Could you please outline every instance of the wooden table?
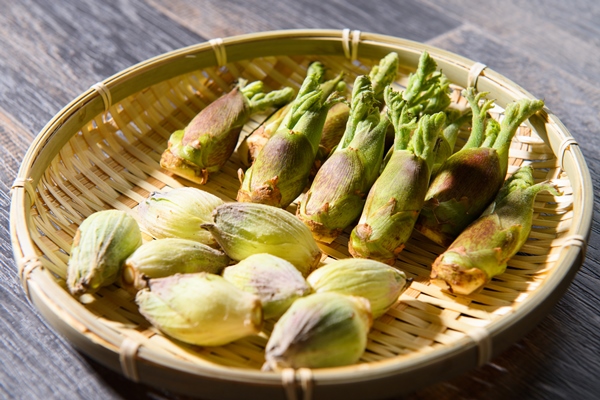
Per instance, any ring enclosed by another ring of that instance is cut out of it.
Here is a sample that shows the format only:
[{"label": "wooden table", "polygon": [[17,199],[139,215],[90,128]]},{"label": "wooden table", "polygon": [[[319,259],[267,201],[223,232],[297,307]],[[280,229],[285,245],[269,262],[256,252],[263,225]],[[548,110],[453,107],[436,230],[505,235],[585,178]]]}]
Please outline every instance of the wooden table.
[{"label": "wooden table", "polygon": [[[0,23],[0,151],[2,196],[0,258],[0,398],[37,399],[182,398],[141,384],[135,384],[78,353],[65,339],[54,332],[27,300],[17,276],[8,230],[9,190],[28,146],[45,123],[72,99],[95,83],[133,64],[165,52],[213,38],[266,30],[296,28],[348,28],[397,36],[430,44],[484,63],[544,100],[580,143],[596,186],[600,181],[600,31],[600,3],[592,0],[544,1],[511,0],[492,2],[411,0],[371,2],[359,1],[263,1],[123,0],[92,1],[1,0]],[[537,328],[490,363],[474,371],[421,390],[407,397],[414,399],[431,398],[536,398],[597,398],[600,388],[600,257],[598,225],[594,224],[586,260],[569,290]]]}]

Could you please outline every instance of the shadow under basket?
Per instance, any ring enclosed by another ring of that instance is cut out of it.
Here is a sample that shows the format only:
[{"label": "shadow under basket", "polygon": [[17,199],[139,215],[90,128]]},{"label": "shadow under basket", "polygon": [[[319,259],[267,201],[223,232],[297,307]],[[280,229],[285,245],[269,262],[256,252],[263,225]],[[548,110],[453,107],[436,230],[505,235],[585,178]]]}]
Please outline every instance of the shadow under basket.
[{"label": "shadow under basket", "polygon": [[[541,193],[534,204],[534,227],[522,251],[510,260],[507,271],[472,296],[454,296],[429,283],[430,264],[443,249],[415,232],[395,264],[415,280],[389,312],[375,321],[361,362],[347,367],[262,372],[266,335],[251,337],[220,347],[200,347],[183,344],[163,336],[139,315],[133,293],[115,284],[77,301],[65,286],[66,267],[72,242],[79,223],[95,211],[114,208],[135,214],[135,207],[153,191],[196,185],[160,169],[159,160],[172,131],[183,128],[201,109],[227,91],[238,78],[263,81],[269,90],[291,85],[297,90],[311,61],[321,60],[331,73],[346,72],[346,82],[351,83],[357,75],[364,74],[386,54],[395,50],[401,59],[397,88],[406,84],[408,74],[416,69],[421,51],[428,51],[452,84],[454,102],[464,102],[459,91],[471,83],[497,102],[498,119],[508,102],[534,96],[492,70],[470,60],[436,48],[388,36],[348,30],[297,30],[268,32],[214,40],[159,56],[123,71],[87,90],[61,111],[43,129],[27,152],[12,192],[11,231],[14,253],[26,294],[46,319],[79,350],[131,379],[178,393],[218,399],[338,398],[351,399],[383,398],[410,392],[485,364],[532,329],[549,311],[566,290],[583,261],[592,218],[593,192],[589,172],[576,142],[556,117],[545,108],[521,127],[511,144],[509,174],[524,163],[533,165],[536,182],[552,179],[562,191],[562,197]],[[236,155],[201,188],[228,201],[234,201],[239,185],[237,171],[241,166]],[[348,230],[332,244],[320,246],[329,259],[347,258]],[[243,136],[255,129],[267,115],[258,115],[244,127]],[[465,131],[457,145],[464,143]]]}]

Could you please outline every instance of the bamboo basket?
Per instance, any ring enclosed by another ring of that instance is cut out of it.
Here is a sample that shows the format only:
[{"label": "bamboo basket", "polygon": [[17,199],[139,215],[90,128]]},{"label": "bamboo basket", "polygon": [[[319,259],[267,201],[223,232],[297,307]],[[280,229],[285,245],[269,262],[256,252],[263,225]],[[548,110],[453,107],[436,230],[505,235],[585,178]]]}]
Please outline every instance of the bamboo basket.
[{"label": "bamboo basket", "polygon": [[[496,100],[499,119],[507,102],[534,96],[484,65],[436,48],[388,36],[349,30],[291,30],[260,33],[214,40],[165,54],[120,72],[87,90],[56,115],[36,137],[25,157],[12,191],[11,232],[15,258],[26,294],[47,320],[79,350],[133,380],[201,398],[275,398],[356,399],[383,398],[406,393],[485,364],[535,326],[564,293],[583,261],[592,218],[592,185],[587,167],[575,140],[547,108],[521,128],[511,145],[509,174],[524,162],[534,165],[536,180],[554,179],[564,195],[539,194],[535,204],[534,228],[523,250],[510,261],[507,271],[487,285],[482,292],[469,296],[453,296],[428,283],[430,264],[443,249],[415,233],[395,264],[415,280],[388,313],[374,322],[366,351],[358,364],[346,367],[261,373],[266,337],[250,337],[222,347],[204,348],[171,341],[149,325],[137,311],[133,294],[114,284],[79,302],[69,294],[64,282],[71,243],[78,225],[92,212],[113,208],[131,212],[151,191],[195,185],[161,170],[158,161],[172,131],[183,128],[198,111],[229,89],[238,77],[263,80],[270,90],[287,85],[298,89],[310,61],[321,60],[331,71],[346,71],[349,84],[392,50],[399,54],[401,66],[397,86],[405,84],[408,73],[415,70],[421,51],[428,51],[453,84],[455,101],[460,102],[460,88],[472,83]],[[238,160],[235,156],[201,188],[232,202],[240,185],[237,179]],[[328,259],[347,257],[348,231],[329,246],[321,246]],[[262,114],[248,122],[243,134],[247,134],[266,117]]]}]

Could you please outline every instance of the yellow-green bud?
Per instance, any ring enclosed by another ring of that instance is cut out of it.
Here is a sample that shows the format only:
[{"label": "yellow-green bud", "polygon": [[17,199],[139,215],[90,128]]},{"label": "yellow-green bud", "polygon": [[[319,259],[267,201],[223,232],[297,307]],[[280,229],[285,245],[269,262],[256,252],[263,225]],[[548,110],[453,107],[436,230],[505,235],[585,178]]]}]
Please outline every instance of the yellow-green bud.
[{"label": "yellow-green bud", "polygon": [[175,188],[170,191],[154,192],[145,200],[139,204],[138,211],[142,226],[155,238],[180,238],[194,240],[215,247],[216,243],[211,234],[201,228],[202,223],[212,222],[211,215],[214,209],[224,203],[221,199],[207,192],[191,187]]},{"label": "yellow-green bud", "polygon": [[223,277],[242,290],[255,294],[260,298],[263,308],[264,319],[278,318],[287,310],[296,299],[310,293],[310,288],[301,273],[288,261],[269,254],[254,254],[236,264],[226,268],[223,272]]},{"label": "yellow-green bud", "polygon": [[180,274],[168,277],[149,280],[149,289],[144,289],[138,292],[136,298],[140,313],[154,326],[169,336],[187,343],[204,346],[220,346],[259,332],[262,324],[262,309],[259,297],[240,290],[220,276],[206,273]]},{"label": "yellow-green bud", "polygon": [[267,345],[265,356],[266,362],[262,369],[278,370],[284,368],[311,368],[334,367],[352,364],[358,362],[366,347],[368,333],[372,323],[369,301],[363,298],[332,293],[316,293],[296,300],[276,324]]},{"label": "yellow-green bud", "polygon": [[404,272],[388,265],[374,260],[364,259],[341,259],[328,264],[312,272],[306,280],[316,293],[333,292],[349,295],[364,297],[370,301],[373,318],[377,318],[385,313],[395,303],[402,292],[407,288],[409,283]]},{"label": "yellow-green bud", "polygon": [[141,232],[135,219],[123,211],[115,210],[106,210],[94,213],[84,220],[78,229],[74,239],[68,264],[67,277],[67,284],[71,293],[76,296],[97,291],[100,287],[109,285],[115,282],[119,276],[122,264],[128,256],[142,244]]},{"label": "yellow-green bud", "polygon": [[130,285],[139,290],[147,286],[147,280],[151,278],[159,278],[174,275],[178,273],[191,273],[204,272],[219,274],[228,265],[230,260],[223,252],[196,241],[176,238],[165,238],[151,241],[144,244],[128,257],[123,268],[122,279],[123,284]]},{"label": "yellow-green bud", "polygon": [[276,207],[255,203],[227,203],[216,208],[213,214],[214,223],[201,225],[206,229],[210,231],[228,256],[234,260],[240,261],[253,254],[266,253],[274,255],[290,262],[306,277],[320,261],[321,252],[316,243],[309,229],[293,215],[287,211]]}]

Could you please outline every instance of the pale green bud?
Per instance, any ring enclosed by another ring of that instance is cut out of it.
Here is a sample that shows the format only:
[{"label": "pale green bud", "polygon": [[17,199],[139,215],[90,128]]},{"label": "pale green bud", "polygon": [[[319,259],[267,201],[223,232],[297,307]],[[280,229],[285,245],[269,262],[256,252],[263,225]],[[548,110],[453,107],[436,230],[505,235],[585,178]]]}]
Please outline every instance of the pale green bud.
[{"label": "pale green bud", "polygon": [[288,261],[269,254],[254,254],[236,264],[225,268],[222,276],[240,289],[257,295],[262,301],[264,319],[278,318],[287,310],[296,299],[310,293],[310,288],[301,273]]},{"label": "pale green bud", "polygon": [[212,246],[217,245],[211,234],[200,228],[202,224],[212,221],[211,215],[214,209],[224,203],[221,199],[207,192],[191,187],[184,187],[166,191],[153,193],[139,205],[138,211],[142,226],[153,236],[158,239],[163,238],[180,238],[194,240]]},{"label": "pale green bud", "polygon": [[140,313],[154,326],[169,336],[187,343],[204,346],[220,346],[259,332],[262,324],[262,309],[259,297],[240,290],[220,276],[206,273],[180,274],[168,277],[149,280],[149,289],[144,289],[138,292],[136,298]]},{"label": "pale green bud", "polygon": [[359,360],[366,347],[368,333],[372,323],[369,301],[363,298],[333,293],[316,293],[296,300],[276,324],[267,345],[265,356],[266,362],[262,369],[278,370],[284,368],[313,368],[334,367],[353,364]]},{"label": "pale green bud", "polygon": [[364,297],[369,300],[373,318],[377,318],[385,313],[395,303],[402,292],[407,288],[409,283],[404,272],[386,264],[374,260],[364,259],[341,259],[328,264],[312,272],[306,280],[316,293],[327,292],[334,292],[348,295]]},{"label": "pale green bud", "polygon": [[78,229],[74,239],[68,264],[67,277],[67,286],[73,295],[79,295],[96,292],[100,287],[109,285],[115,282],[119,276],[122,264],[131,253],[142,244],[141,232],[135,219],[123,211],[115,210],[106,210],[94,213],[84,220]]},{"label": "pale green bud", "polygon": [[150,241],[144,244],[128,257],[123,268],[122,280],[125,285],[130,285],[139,290],[147,286],[147,280],[151,278],[159,278],[174,275],[178,273],[191,273],[204,272],[219,274],[228,265],[230,260],[223,252],[196,241],[176,238],[167,238]]},{"label": "pale green bud", "polygon": [[290,262],[306,277],[320,261],[321,252],[316,243],[309,229],[293,215],[287,211],[276,207],[255,203],[227,203],[216,208],[213,215],[214,223],[201,225],[206,229],[211,232],[228,256],[234,260],[240,261],[253,254],[266,253],[274,255]]}]

